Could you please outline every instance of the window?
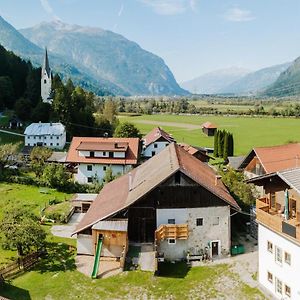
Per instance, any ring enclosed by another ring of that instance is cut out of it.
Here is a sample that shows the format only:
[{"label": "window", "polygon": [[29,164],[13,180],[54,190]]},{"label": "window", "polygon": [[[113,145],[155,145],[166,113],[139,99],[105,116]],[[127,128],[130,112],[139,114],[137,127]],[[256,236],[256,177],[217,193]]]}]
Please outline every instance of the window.
[{"label": "window", "polygon": [[44,80],[44,84],[48,83],[47,82],[45,78]]},{"label": "window", "polygon": [[158,148],[158,146],[155,142],[154,147],[154,148]]},{"label": "window", "polygon": [[212,224],[215,225],[219,225],[219,217],[213,217],[213,221]]},{"label": "window", "polygon": [[40,140],[43,138],[40,136],[39,139]]},{"label": "window", "polygon": [[286,264],[291,265],[291,255],[289,253],[285,252],[284,255],[284,260]]},{"label": "window", "polygon": [[50,143],[50,146],[53,146],[53,143]]},{"label": "window", "polygon": [[275,280],[275,291],[280,294],[282,294],[282,281],[277,278]]},{"label": "window", "polygon": [[55,144],[58,146],[59,146],[59,143]]},{"label": "window", "polygon": [[30,143],[28,143],[27,146],[30,146]]},{"label": "window", "polygon": [[53,138],[51,135],[50,137],[51,141]]},{"label": "window", "polygon": [[277,263],[282,264],[282,249],[276,246],[275,249],[275,260]]},{"label": "window", "polygon": [[28,136],[28,139],[30,139],[30,136]]},{"label": "window", "polygon": [[197,218],[196,221],[196,226],[203,226],[203,218]]},{"label": "window", "polygon": [[291,297],[291,288],[289,286],[285,285],[285,295],[288,295],[286,296]]},{"label": "window", "polygon": [[92,171],[92,165],[87,165],[87,171]]},{"label": "window", "polygon": [[271,253],[273,253],[273,244],[272,243],[268,241],[267,244],[267,250]]},{"label": "window", "polygon": [[90,157],[94,157],[95,155],[94,151],[90,151]]},{"label": "window", "polygon": [[44,136],[44,139],[46,139],[46,136]]},{"label": "window", "polygon": [[151,155],[153,156],[151,157],[155,156],[156,152],[155,154],[155,151],[152,151]]},{"label": "window", "polygon": [[172,219],[168,219],[168,224],[175,224],[175,219],[174,218]]},{"label": "window", "polygon": [[57,136],[57,141],[59,138],[59,136]]},{"label": "window", "polygon": [[175,184],[180,184],[181,180],[181,176],[180,172],[177,172],[175,175]]},{"label": "window", "polygon": [[34,136],[34,139],[36,139],[36,136]]},{"label": "window", "polygon": [[87,180],[88,183],[91,183],[93,181],[92,178],[93,177],[88,177]]},{"label": "window", "polygon": [[168,244],[174,244],[172,245],[176,244],[176,239],[168,239]]},{"label": "window", "polygon": [[44,146],[48,145],[46,144],[48,143],[44,143]]},{"label": "window", "polygon": [[103,166],[103,171],[106,171],[107,167],[105,166]]},{"label": "window", "polygon": [[103,156],[106,156],[106,152],[103,152]]},{"label": "window", "polygon": [[268,273],[268,281],[273,284],[273,274],[269,272]]}]

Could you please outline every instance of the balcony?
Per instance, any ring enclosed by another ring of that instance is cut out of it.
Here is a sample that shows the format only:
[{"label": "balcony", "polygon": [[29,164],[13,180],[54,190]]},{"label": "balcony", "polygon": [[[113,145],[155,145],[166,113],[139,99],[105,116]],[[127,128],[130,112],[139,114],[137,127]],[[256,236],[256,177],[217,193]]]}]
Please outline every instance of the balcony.
[{"label": "balcony", "polygon": [[159,226],[155,232],[155,237],[156,241],[161,241],[167,239],[181,239],[186,240],[188,237],[189,233],[187,224],[163,224]]},{"label": "balcony", "polygon": [[256,218],[258,222],[268,227],[276,232],[285,236],[291,238],[300,242],[300,222],[297,221],[296,217],[291,217],[290,219],[286,220],[283,213],[280,209],[276,210],[269,208],[268,200],[267,196],[256,200]]}]

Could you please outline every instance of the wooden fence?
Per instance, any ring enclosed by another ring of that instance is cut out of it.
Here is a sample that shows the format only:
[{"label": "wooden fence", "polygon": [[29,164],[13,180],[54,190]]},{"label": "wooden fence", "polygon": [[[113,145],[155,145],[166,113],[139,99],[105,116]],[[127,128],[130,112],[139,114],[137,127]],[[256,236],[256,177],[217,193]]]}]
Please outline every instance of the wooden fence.
[{"label": "wooden fence", "polygon": [[0,270],[0,282],[11,277],[16,275],[21,272],[29,269],[34,265],[36,264],[43,252],[42,251],[38,251],[30,254],[24,257],[20,258],[1,269]]}]

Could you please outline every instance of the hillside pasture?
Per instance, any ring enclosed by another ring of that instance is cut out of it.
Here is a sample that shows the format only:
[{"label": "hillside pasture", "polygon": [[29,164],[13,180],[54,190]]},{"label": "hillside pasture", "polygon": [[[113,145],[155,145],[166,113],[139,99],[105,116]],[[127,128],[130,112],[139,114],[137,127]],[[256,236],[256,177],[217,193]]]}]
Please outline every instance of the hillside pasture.
[{"label": "hillside pasture", "polygon": [[300,119],[296,118],[253,117],[213,116],[183,115],[172,115],[158,114],[156,115],[146,115],[130,117],[126,116],[119,116],[120,121],[128,121],[134,123],[140,129],[143,134],[147,133],[156,126],[160,126],[165,130],[173,135],[178,142],[184,142],[196,146],[213,147],[214,137],[208,137],[201,132],[201,124],[207,121],[215,123],[219,129],[224,129],[230,132],[234,135],[235,147],[235,155],[245,155],[254,147],[270,146],[284,144],[292,142],[300,141]]}]

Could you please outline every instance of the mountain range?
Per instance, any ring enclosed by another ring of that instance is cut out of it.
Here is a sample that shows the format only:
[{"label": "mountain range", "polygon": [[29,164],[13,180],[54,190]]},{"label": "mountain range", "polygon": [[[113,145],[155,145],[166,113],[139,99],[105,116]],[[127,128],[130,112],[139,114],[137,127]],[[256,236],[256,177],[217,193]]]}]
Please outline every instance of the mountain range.
[{"label": "mountain range", "polygon": [[33,27],[24,29],[18,31],[0,16],[0,42],[5,48],[14,52],[23,58],[31,60],[33,64],[40,65],[43,60],[44,47],[47,46],[50,58],[50,62],[54,71],[59,73],[64,78],[71,77],[75,83],[80,85],[99,94],[136,95],[185,95],[189,93],[178,85],[171,71],[161,58],[143,49],[137,44],[116,33],[98,28],[83,27],[76,25],[70,25],[57,21],[48,23],[44,22]]},{"label": "mountain range", "polygon": [[293,64],[289,62],[282,64],[273,66],[254,71],[238,68],[231,68],[219,70],[207,73],[190,81],[182,83],[181,86],[193,93],[214,94],[247,95],[245,96],[263,94],[265,90],[269,88],[281,75],[285,71]]},{"label": "mountain range", "polygon": [[231,84],[236,81],[242,78],[251,71],[243,68],[231,67],[233,68],[222,69],[210,72],[202,75],[194,79],[181,83],[181,86],[192,93],[197,94],[217,94]]}]

